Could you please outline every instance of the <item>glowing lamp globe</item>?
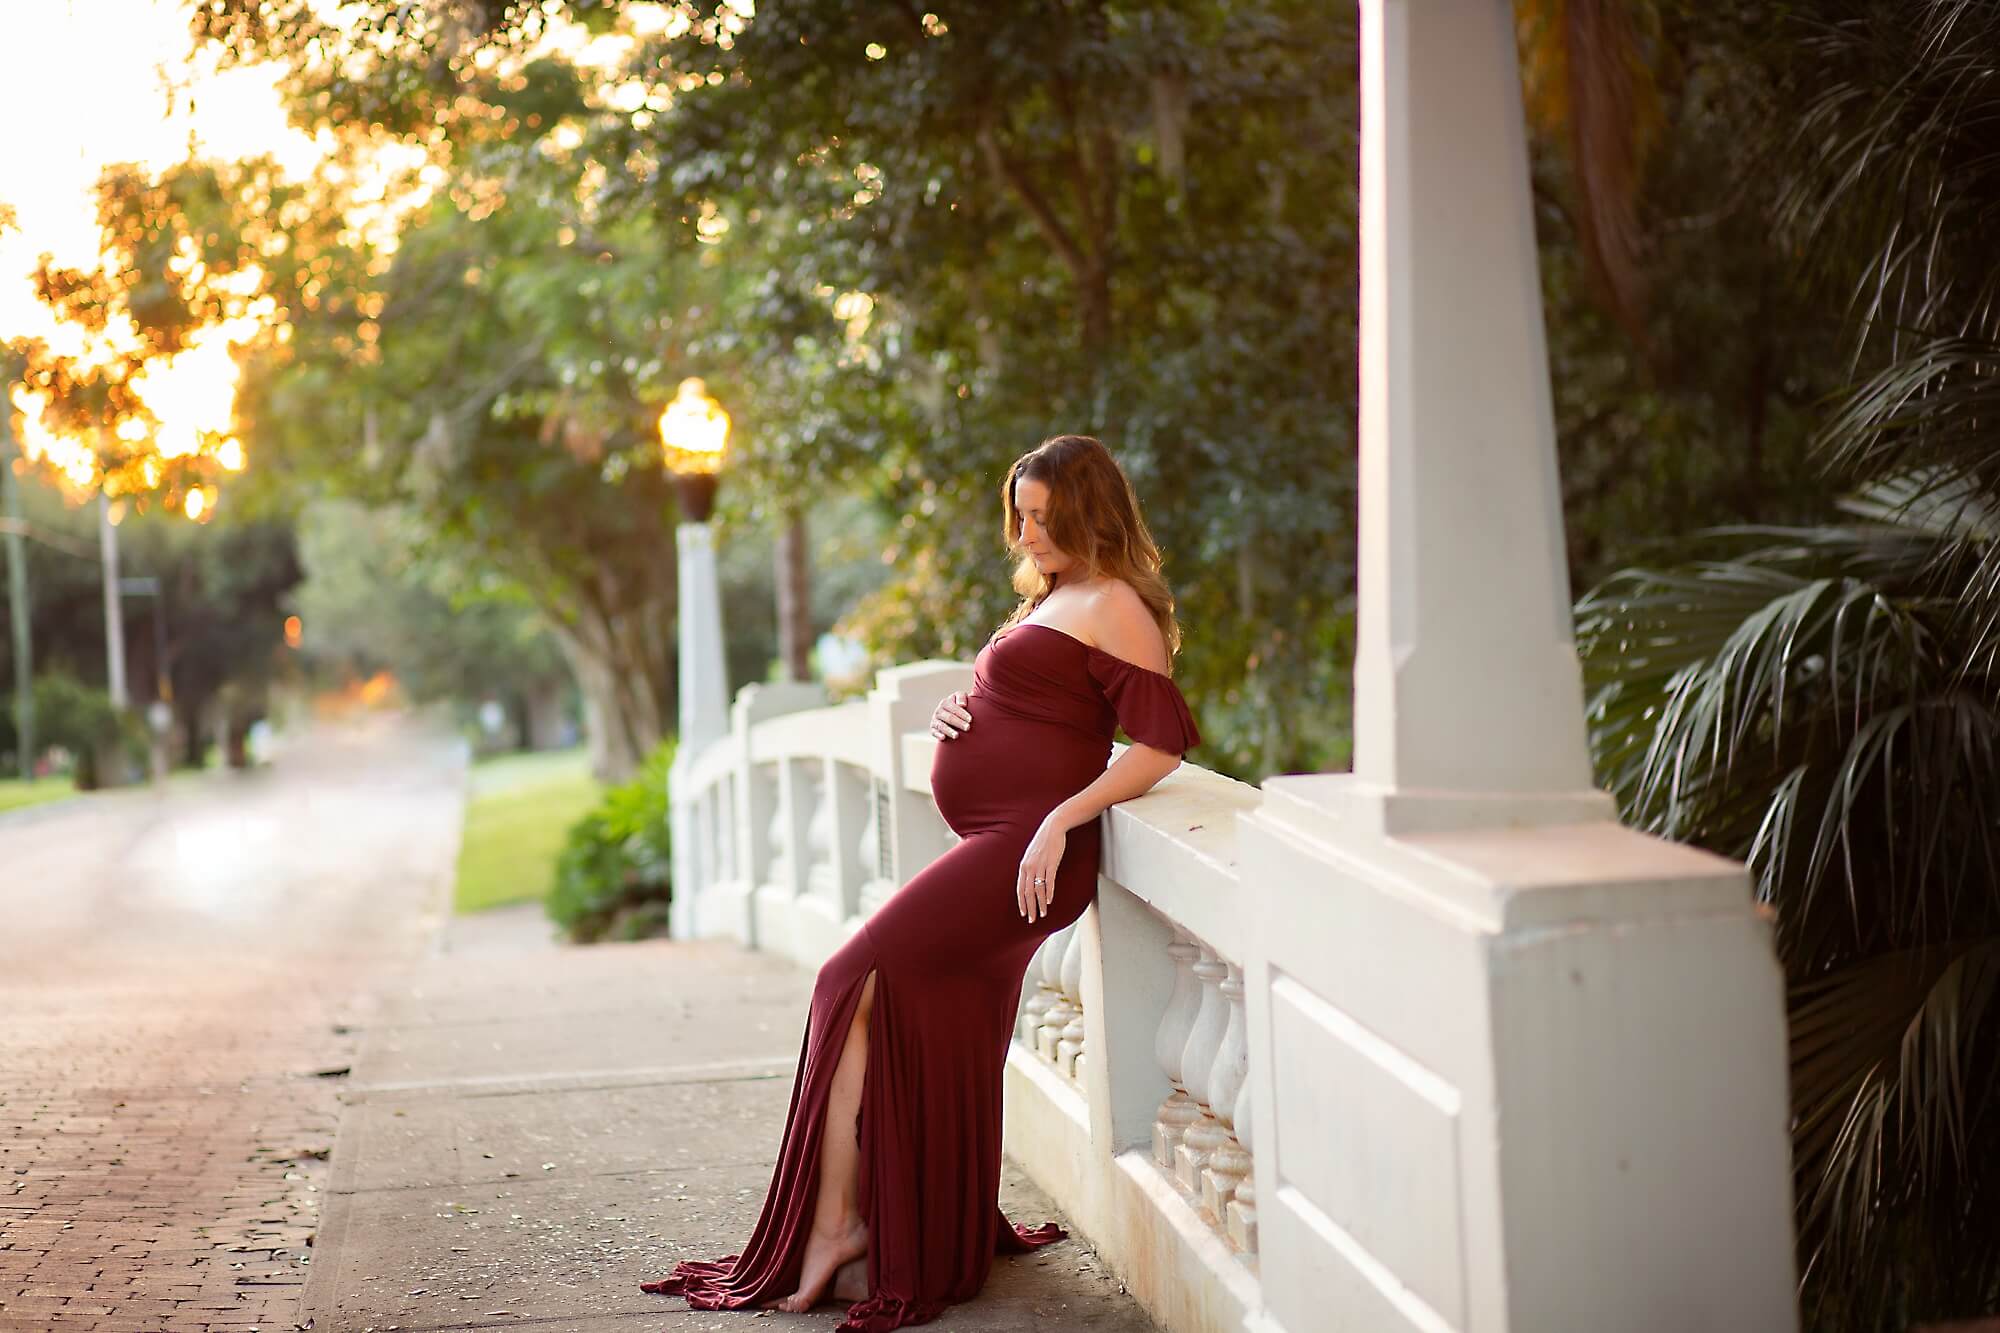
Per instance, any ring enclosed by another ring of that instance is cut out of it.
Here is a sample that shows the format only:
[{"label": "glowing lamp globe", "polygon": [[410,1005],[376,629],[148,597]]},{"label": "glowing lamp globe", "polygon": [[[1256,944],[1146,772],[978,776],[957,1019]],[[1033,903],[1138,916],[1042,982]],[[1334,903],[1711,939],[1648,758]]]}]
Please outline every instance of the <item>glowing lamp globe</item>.
[{"label": "glowing lamp globe", "polygon": [[706,522],[711,514],[731,421],[719,403],[707,393],[703,380],[691,376],[680,383],[676,396],[658,419],[664,464],[676,481],[684,517],[691,522]]}]

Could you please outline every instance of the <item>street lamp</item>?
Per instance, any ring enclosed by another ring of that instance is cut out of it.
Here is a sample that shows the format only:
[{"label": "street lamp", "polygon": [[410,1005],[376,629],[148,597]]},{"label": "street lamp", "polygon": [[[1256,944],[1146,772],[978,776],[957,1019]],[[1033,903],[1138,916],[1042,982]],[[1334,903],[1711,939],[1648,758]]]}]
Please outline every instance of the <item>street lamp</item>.
[{"label": "street lamp", "polygon": [[[680,520],[677,526],[678,574],[678,738],[668,780],[672,792],[678,792],[698,755],[729,732],[729,705],[718,569],[710,521],[730,425],[729,417],[698,378],[688,378],[658,420],[664,461],[680,497]],[[678,939],[694,934],[694,831],[690,802],[671,800],[674,887],[669,930]]]},{"label": "street lamp", "polygon": [[675,397],[658,420],[665,465],[676,481],[684,521],[704,524],[710,519],[731,422],[727,413],[707,391],[703,380],[691,376],[681,382]]}]

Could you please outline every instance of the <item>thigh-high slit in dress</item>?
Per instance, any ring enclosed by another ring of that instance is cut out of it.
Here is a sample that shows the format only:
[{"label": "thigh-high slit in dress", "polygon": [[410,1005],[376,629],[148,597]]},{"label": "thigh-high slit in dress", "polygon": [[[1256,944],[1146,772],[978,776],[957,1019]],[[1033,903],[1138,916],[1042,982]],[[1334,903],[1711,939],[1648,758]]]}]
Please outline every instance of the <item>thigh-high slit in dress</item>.
[{"label": "thigh-high slit in dress", "polygon": [[1011,1224],[999,1208],[1003,1074],[1027,964],[1044,937],[1075,922],[1095,895],[1101,830],[1095,819],[1068,831],[1049,913],[1029,923],[1016,905],[1017,872],[1029,841],[1047,813],[1105,771],[1116,729],[1151,747],[1182,754],[1201,739],[1188,706],[1173,680],[1048,625],[1026,620],[995,635],[975,658],[967,730],[936,745],[930,785],[938,810],[961,840],[904,884],[820,967],[779,1155],[761,1214],[741,1252],[712,1262],[687,1261],[643,1290],[685,1296],[694,1309],[752,1308],[797,1290],[816,1198],[830,1084],[869,972],[876,973],[859,1119],[859,1207],[869,1233],[868,1298],[851,1305],[839,1331],[877,1333],[929,1320],[980,1291],[996,1253],[1020,1253],[1066,1236],[1055,1222],[1032,1228]]}]

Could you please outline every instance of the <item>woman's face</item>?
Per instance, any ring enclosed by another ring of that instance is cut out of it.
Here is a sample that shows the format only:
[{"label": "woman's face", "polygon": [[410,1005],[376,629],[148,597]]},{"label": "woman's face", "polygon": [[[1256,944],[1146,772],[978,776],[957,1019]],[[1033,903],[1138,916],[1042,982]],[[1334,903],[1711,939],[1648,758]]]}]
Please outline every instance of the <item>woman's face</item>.
[{"label": "woman's face", "polygon": [[1046,483],[1037,479],[1022,477],[1015,481],[1015,506],[1021,522],[1020,544],[1029,554],[1044,576],[1061,573],[1073,566],[1074,558],[1056,546],[1043,527],[1047,512],[1049,489]]}]

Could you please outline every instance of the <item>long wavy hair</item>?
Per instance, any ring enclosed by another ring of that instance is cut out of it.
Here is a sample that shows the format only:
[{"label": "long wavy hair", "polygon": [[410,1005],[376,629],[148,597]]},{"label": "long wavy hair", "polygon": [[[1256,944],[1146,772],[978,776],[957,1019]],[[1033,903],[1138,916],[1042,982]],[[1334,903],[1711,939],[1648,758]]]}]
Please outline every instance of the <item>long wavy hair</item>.
[{"label": "long wavy hair", "polygon": [[1059,435],[1048,439],[1013,462],[1001,487],[1003,510],[1003,541],[1015,560],[1010,584],[1022,599],[999,628],[1004,629],[1023,620],[1051,594],[1057,582],[1041,572],[1022,546],[1022,519],[1016,501],[1017,482],[1024,478],[1042,481],[1050,491],[1044,526],[1050,539],[1076,562],[1065,581],[1076,584],[1104,576],[1122,579],[1135,589],[1151,611],[1164,636],[1170,663],[1181,647],[1182,633],[1174,614],[1175,600],[1161,570],[1162,556],[1145,523],[1131,481],[1101,440],[1086,435]]}]

